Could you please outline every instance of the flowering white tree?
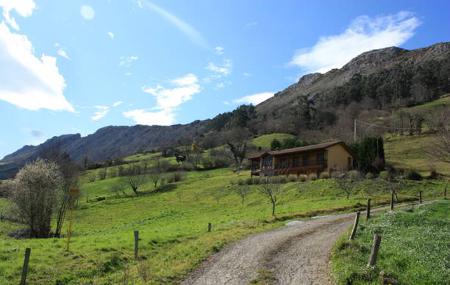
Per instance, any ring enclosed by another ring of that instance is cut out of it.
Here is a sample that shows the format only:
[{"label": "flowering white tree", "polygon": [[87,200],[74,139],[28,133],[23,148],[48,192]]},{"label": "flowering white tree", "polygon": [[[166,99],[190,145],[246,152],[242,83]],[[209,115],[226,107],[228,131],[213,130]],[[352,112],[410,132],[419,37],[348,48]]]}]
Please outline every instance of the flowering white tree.
[{"label": "flowering white tree", "polygon": [[55,163],[39,159],[32,163],[28,164],[20,170],[15,179],[15,188],[12,198],[18,218],[29,226],[30,237],[35,238],[42,238],[49,237],[51,230],[51,221],[52,215],[61,197],[61,188],[64,182],[58,167]]}]

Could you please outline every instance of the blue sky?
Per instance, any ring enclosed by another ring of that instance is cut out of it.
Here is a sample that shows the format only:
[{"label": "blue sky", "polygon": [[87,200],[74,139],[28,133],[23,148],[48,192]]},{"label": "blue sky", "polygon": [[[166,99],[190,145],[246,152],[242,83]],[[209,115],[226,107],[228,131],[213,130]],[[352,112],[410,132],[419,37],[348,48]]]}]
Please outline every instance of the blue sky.
[{"label": "blue sky", "polygon": [[296,81],[302,74],[340,67],[353,57],[367,50],[395,45],[410,49],[450,40],[450,1],[356,1],[246,0],[191,0],[102,0],[88,1],[0,0],[0,157],[13,151],[26,144],[38,144],[53,136],[70,133],[90,134],[99,128],[109,125],[159,124],[164,125],[189,122],[212,117],[221,112],[228,111],[243,103],[258,103]]}]

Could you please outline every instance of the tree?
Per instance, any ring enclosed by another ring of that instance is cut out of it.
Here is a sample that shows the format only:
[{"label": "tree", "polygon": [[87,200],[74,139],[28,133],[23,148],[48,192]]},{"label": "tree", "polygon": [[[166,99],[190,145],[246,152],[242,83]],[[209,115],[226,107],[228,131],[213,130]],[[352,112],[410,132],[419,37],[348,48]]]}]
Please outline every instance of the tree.
[{"label": "tree", "polygon": [[133,192],[137,195],[139,195],[138,191],[141,187],[141,186],[147,182],[148,178],[146,175],[136,174],[137,175],[132,175],[128,177],[128,183]]},{"label": "tree", "polygon": [[49,237],[51,230],[51,218],[54,211],[57,206],[58,199],[62,192],[60,189],[63,187],[64,181],[56,163],[38,159],[35,162],[28,164],[20,170],[15,179],[16,188],[13,195],[12,200],[16,207],[18,218],[24,221],[29,227],[30,237],[37,238],[42,238]]},{"label": "tree", "polygon": [[281,142],[277,139],[276,138],[272,140],[271,143],[271,150],[279,150],[283,147],[282,146]]},{"label": "tree", "polygon": [[357,171],[351,171],[344,173],[338,174],[335,178],[336,184],[337,182],[338,187],[346,193],[346,199],[350,199],[349,198],[355,186],[355,183],[359,181],[361,177]]},{"label": "tree", "polygon": [[248,140],[250,134],[248,130],[243,128],[237,128],[227,133],[226,142],[234,158],[236,167],[236,171],[239,171],[246,156]]},{"label": "tree", "polygon": [[359,170],[365,173],[369,172],[373,172],[377,173],[384,168],[385,155],[384,157],[384,146],[382,137],[366,137],[359,142],[355,144],[351,145],[352,150],[354,151],[357,157],[357,165]]},{"label": "tree", "polygon": [[125,197],[126,195],[125,190],[124,190],[126,186],[123,182],[116,182],[118,183],[114,183],[110,188],[111,192],[115,194],[118,198],[120,195],[121,192]]},{"label": "tree", "polygon": [[79,170],[79,166],[72,161],[69,154],[61,150],[59,146],[54,148],[43,151],[40,155],[43,159],[56,163],[61,173],[63,181],[61,198],[59,202],[57,215],[56,220],[56,228],[54,232],[54,237],[60,237],[66,215],[69,205],[73,204],[78,197],[74,197],[69,194],[70,189],[78,187]]},{"label": "tree", "polygon": [[237,183],[232,183],[230,186],[231,190],[238,195],[241,199],[241,202],[243,206],[245,202],[245,199],[250,192],[250,188],[249,185],[243,184],[245,185],[240,185]]},{"label": "tree", "polygon": [[283,189],[280,184],[274,182],[272,178],[267,177],[261,179],[261,182],[258,187],[259,192],[265,196],[270,202],[272,207],[272,216],[275,217],[275,215],[276,207],[279,201],[279,197],[282,193],[282,189]]},{"label": "tree", "polygon": [[434,159],[441,162],[450,163],[450,127],[447,123],[447,125],[442,126],[438,129],[436,138],[428,149],[427,153]]}]

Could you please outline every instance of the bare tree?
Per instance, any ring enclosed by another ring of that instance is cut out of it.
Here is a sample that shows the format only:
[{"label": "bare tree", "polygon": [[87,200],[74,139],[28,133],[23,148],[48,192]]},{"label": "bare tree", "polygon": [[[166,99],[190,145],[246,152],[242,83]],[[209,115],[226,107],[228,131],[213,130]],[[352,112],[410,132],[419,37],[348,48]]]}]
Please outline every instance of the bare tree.
[{"label": "bare tree", "polygon": [[352,193],[356,183],[360,180],[361,176],[358,172],[351,171],[349,172],[341,173],[335,176],[335,180],[339,188],[345,192],[346,194],[346,198],[349,199],[349,198]]},{"label": "bare tree", "polygon": [[51,218],[54,211],[57,206],[58,198],[62,193],[61,189],[64,183],[61,173],[55,163],[46,161],[38,158],[35,162],[28,164],[20,170],[15,179],[16,188],[13,195],[12,200],[16,207],[18,217],[29,225],[30,237],[39,238],[49,237],[51,229]]},{"label": "bare tree", "polygon": [[275,217],[275,215],[276,207],[279,201],[279,197],[282,193],[283,189],[279,183],[274,183],[274,182],[271,178],[267,177],[262,179],[261,178],[261,182],[258,187],[259,192],[265,196],[270,202],[272,206],[272,216]]},{"label": "bare tree", "polygon": [[133,192],[137,195],[139,194],[138,191],[141,187],[143,185],[147,182],[148,178],[146,175],[136,174],[138,175],[132,175],[128,177],[128,183]]},{"label": "bare tree", "polygon": [[244,128],[237,128],[230,131],[225,135],[227,144],[234,158],[236,167],[236,171],[239,171],[246,156],[247,148],[248,144],[248,140],[250,136],[250,132]]},{"label": "bare tree", "polygon": [[250,193],[250,189],[249,185],[236,185],[235,188],[235,193],[239,195],[240,196],[242,205],[244,205],[245,201],[245,199],[248,195]]},{"label": "bare tree", "polygon": [[111,192],[115,194],[118,198],[119,197],[121,193],[124,196],[126,196],[125,189],[126,186],[125,183],[121,182],[116,182],[118,183],[114,183],[110,188]]}]

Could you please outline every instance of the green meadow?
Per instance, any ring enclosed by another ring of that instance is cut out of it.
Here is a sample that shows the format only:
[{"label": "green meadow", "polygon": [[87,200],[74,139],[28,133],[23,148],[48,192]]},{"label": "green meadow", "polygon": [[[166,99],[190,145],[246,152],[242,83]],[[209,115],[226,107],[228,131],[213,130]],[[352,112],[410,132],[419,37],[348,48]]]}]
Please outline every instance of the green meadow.
[{"label": "green meadow", "polygon": [[[74,213],[73,228],[70,250],[66,251],[66,238],[32,239],[17,240],[7,234],[23,226],[5,221],[0,221],[0,276],[5,279],[0,284],[18,284],[25,247],[32,248],[29,277],[29,284],[173,284],[181,280],[207,257],[229,243],[256,232],[269,230],[283,225],[285,220],[341,211],[353,211],[364,206],[368,197],[372,198],[375,204],[386,204],[390,196],[388,190],[380,188],[378,180],[364,180],[357,185],[349,199],[331,178],[305,182],[290,182],[283,184],[276,219],[272,218],[269,201],[258,190],[258,185],[250,185],[250,192],[243,202],[230,186],[232,181],[249,179],[248,171],[237,174],[230,169],[216,169],[218,170],[185,172],[183,180],[156,188],[149,182],[142,187],[140,195],[135,196],[125,183],[126,177],[110,178],[89,182],[82,178],[80,188],[83,194]],[[408,181],[400,192],[400,199],[416,199],[418,191],[424,191],[424,199],[431,199],[443,192],[444,182],[427,181]],[[133,230],[140,231],[139,260],[134,259]],[[115,184],[121,184],[125,193],[113,193],[110,188]],[[7,211],[8,203],[4,199],[0,201],[0,211]],[[213,223],[212,233],[207,231],[207,223]],[[98,197],[106,198],[99,202]]]}]

